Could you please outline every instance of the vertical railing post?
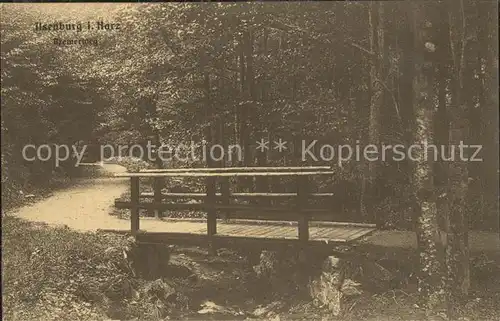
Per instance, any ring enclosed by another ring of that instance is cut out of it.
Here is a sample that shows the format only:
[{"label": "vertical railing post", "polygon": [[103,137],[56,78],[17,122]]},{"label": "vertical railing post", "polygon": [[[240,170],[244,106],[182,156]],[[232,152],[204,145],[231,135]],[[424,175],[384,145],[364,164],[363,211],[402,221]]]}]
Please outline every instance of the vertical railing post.
[{"label": "vertical railing post", "polygon": [[[227,205],[231,204],[230,203],[230,186],[229,177],[223,177],[221,180],[221,185],[220,183],[221,191],[221,196],[222,204]],[[224,215],[223,216],[226,220],[230,219],[231,214],[229,210],[227,209],[223,211]]]},{"label": "vertical railing post", "polygon": [[155,177],[153,182],[154,198],[154,203],[155,207],[154,214],[156,218],[160,218],[163,217],[163,210],[160,209],[161,204],[162,200],[162,192],[161,190],[162,186],[162,182],[160,177]]},{"label": "vertical railing post", "polygon": [[307,207],[308,199],[308,180],[307,176],[303,175],[298,175],[296,179],[297,187],[297,198],[298,216],[299,214],[298,221],[298,235],[301,242],[307,243],[309,239],[309,218],[308,214],[303,210]]},{"label": "vertical railing post", "polygon": [[139,229],[139,177],[131,177],[131,231],[132,235],[136,235]]},{"label": "vertical railing post", "polygon": [[215,245],[213,241],[213,237],[217,232],[217,225],[216,227],[217,220],[215,204],[216,202],[216,182],[215,177],[209,175],[206,179],[206,190],[207,198],[206,196],[207,212],[207,233],[210,241],[210,250],[212,254],[216,253]]}]

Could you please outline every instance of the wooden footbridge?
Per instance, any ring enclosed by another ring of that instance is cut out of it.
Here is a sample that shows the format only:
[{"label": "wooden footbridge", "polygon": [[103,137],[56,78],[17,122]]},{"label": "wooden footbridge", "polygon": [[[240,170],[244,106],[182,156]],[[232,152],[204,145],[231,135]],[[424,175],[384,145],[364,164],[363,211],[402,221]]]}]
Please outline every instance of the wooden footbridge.
[{"label": "wooden footbridge", "polygon": [[[131,210],[131,232],[139,242],[157,243],[205,245],[215,248],[248,245],[269,248],[278,246],[319,247],[329,247],[340,244],[348,244],[369,234],[376,229],[374,224],[359,224],[355,223],[316,221],[312,219],[314,213],[332,214],[332,208],[310,208],[309,204],[311,199],[332,199],[334,195],[330,193],[310,193],[311,178],[319,176],[334,175],[329,167],[234,167],[232,168],[208,168],[162,169],[145,170],[135,173],[119,173],[114,176],[130,178],[131,196],[130,201],[115,201],[115,207]],[[179,220],[165,220],[173,225],[184,227],[175,231],[155,232],[140,230],[140,209],[154,211],[157,218],[162,219],[166,210],[196,210],[206,212],[206,225],[192,224],[179,224]],[[231,193],[230,179],[236,177],[285,177],[294,178],[295,193]],[[162,193],[163,180],[176,177],[200,178],[205,180],[205,193]],[[233,219],[240,212],[250,212],[262,214],[273,213],[280,215],[280,220]],[[263,199],[276,201],[283,200],[294,200],[291,205],[262,206],[254,202]],[[140,193],[140,179],[148,179],[153,181],[153,193]],[[240,200],[249,200],[251,204],[241,204]],[[189,198],[191,202],[178,202]],[[222,213],[226,219],[220,219]],[[217,185],[221,190],[217,193]]]}]

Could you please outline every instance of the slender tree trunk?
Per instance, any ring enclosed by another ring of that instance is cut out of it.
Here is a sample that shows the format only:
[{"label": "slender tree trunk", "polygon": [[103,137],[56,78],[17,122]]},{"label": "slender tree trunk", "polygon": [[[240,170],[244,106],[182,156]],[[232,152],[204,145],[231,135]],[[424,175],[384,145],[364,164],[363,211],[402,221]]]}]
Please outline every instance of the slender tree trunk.
[{"label": "slender tree trunk", "polygon": [[469,157],[466,149],[462,156],[462,151],[458,152],[459,145],[468,144],[468,133],[469,123],[467,117],[467,110],[463,103],[462,93],[464,86],[465,34],[466,30],[463,3],[461,0],[457,8],[456,2],[451,3],[449,14],[450,49],[453,62],[453,75],[450,112],[450,147],[455,149],[454,159],[449,164],[449,190],[448,195],[450,204],[448,215],[449,227],[446,252],[446,264],[448,275],[449,308],[454,309],[457,300],[466,298],[470,285],[469,251],[468,240],[468,207],[466,203],[468,180],[468,166],[465,158]]},{"label": "slender tree trunk", "polygon": [[[434,155],[421,153],[417,157],[413,167],[412,184],[415,195],[418,216],[417,229],[417,236],[420,255],[420,267],[419,288],[424,305],[431,314],[437,313],[443,310],[445,301],[444,291],[442,246],[439,235],[437,209],[433,178],[433,163]],[[414,53],[413,104],[416,122],[413,131],[413,144],[421,146],[434,143],[433,123],[434,113],[433,91],[434,71],[433,62],[425,59],[426,43],[431,42],[430,34],[432,26],[423,7],[413,2],[410,6],[410,14],[412,18],[412,25],[414,36]]]},{"label": "slender tree trunk", "polygon": [[[254,119],[256,108],[256,103],[257,99],[256,94],[256,90],[253,55],[254,47],[254,41],[252,31],[246,31],[243,33],[245,46],[244,51],[246,63],[246,78],[247,90],[246,88],[248,102],[246,106],[246,113],[248,128],[247,126],[246,141],[244,148],[245,154],[245,166],[252,166],[253,162],[253,151],[250,144],[251,140],[250,135],[253,134],[256,127],[254,123]],[[254,178],[248,178],[248,183],[249,193],[254,191]]]},{"label": "slender tree trunk", "polygon": [[[243,151],[243,160],[239,166],[248,166],[251,161],[251,152],[249,144],[248,111],[249,106],[247,92],[247,71],[245,55],[245,46],[246,40],[243,36],[239,36],[239,56],[240,78],[240,95],[241,99],[238,111],[239,133],[239,144]],[[241,189],[240,191],[251,188],[251,181],[245,177],[238,178],[238,185]]]},{"label": "slender tree trunk", "polygon": [[[438,63],[437,70],[437,81],[436,85],[437,103],[437,110],[434,121],[435,144],[440,147],[437,151],[437,159],[434,165],[434,183],[437,197],[438,219],[440,236],[444,251],[447,245],[447,236],[450,224],[448,215],[449,209],[449,204],[447,195],[449,182],[448,177],[448,163],[443,159],[447,159],[449,152],[443,151],[440,146],[449,146],[449,106],[447,97],[449,92],[450,66],[449,58],[450,54],[448,42],[449,36],[448,32],[449,26],[447,19],[442,20],[436,23],[437,35],[436,40],[440,48],[436,53],[436,59]],[[447,15],[447,11],[446,7],[441,5],[439,8],[439,13],[442,17]]]},{"label": "slender tree trunk", "polygon": [[[265,109],[267,106],[267,92],[265,87],[266,85],[266,75],[264,71],[260,81],[259,82],[260,102],[260,107]],[[257,188],[257,192],[268,192],[269,188],[269,181],[268,177],[261,177],[256,180]],[[258,153],[258,157],[257,161],[259,166],[267,166],[270,151],[265,150],[265,151]],[[265,132],[270,140],[269,125],[267,121],[260,119],[258,121],[261,134]],[[263,49],[262,54],[267,57],[268,39],[268,31],[265,27],[263,37]],[[262,204],[266,205],[270,204],[269,200],[262,199]],[[257,93],[254,93],[254,99],[257,99]]]},{"label": "slender tree trunk", "polygon": [[[483,51],[479,45],[475,44],[467,51],[471,53],[466,57],[465,62],[464,82],[468,83],[463,92],[464,97],[463,101],[467,109],[467,115],[470,125],[469,140],[471,144],[479,144],[481,136],[482,105],[484,105],[481,83],[483,79],[481,74],[481,70],[483,63]],[[474,215],[469,216],[470,221],[468,225],[472,228],[483,228],[488,226],[485,214],[483,197],[481,188],[480,171],[482,166],[480,162],[467,162],[469,181],[466,202],[470,212],[474,211]],[[483,23],[476,23],[472,31],[477,33],[478,40],[487,36],[487,30],[482,30],[481,25]],[[477,22],[483,19],[477,10],[475,18]],[[476,3],[473,8],[478,9],[479,4]]]},{"label": "slender tree trunk", "polygon": [[[371,2],[369,6],[369,22],[370,50],[374,53],[371,57],[370,64],[370,92],[371,96],[370,103],[370,113],[368,127],[368,144],[380,145],[381,108],[383,100],[383,87],[381,82],[383,78],[384,44],[384,4],[381,2]],[[377,161],[365,161],[365,181],[361,187],[366,190],[362,194],[362,198],[363,202],[361,208],[363,216],[367,216],[366,210],[367,206],[373,206],[376,201],[377,188],[376,185],[380,167]]]},{"label": "slender tree trunk", "polygon": [[[378,60],[376,54],[378,54],[376,38],[377,34],[376,32],[377,14],[376,10],[373,9],[380,4],[377,2],[370,2],[368,9],[369,31],[370,52],[374,53],[370,58],[369,62],[370,78],[369,86],[370,92],[370,106],[368,120],[368,127],[367,144],[373,144],[374,135],[378,135],[378,126],[374,126],[373,121],[376,120],[376,116],[373,112],[377,111],[374,98],[376,91],[375,84],[375,80],[377,73],[377,64]],[[362,192],[361,204],[362,216],[366,217],[369,215],[366,209],[371,206],[373,201],[372,194],[373,191],[372,186],[374,174],[374,166],[368,160],[364,159],[364,174],[362,186],[363,191]]]},{"label": "slender tree trunk", "polygon": [[153,138],[153,140],[152,145],[156,146],[155,151],[155,164],[158,169],[160,169],[164,168],[164,163],[162,159],[160,157],[161,135],[160,136],[159,130],[156,126],[156,121],[158,118],[158,94],[155,94],[155,96],[152,100],[152,105],[153,111],[152,118],[156,120],[152,126]]},{"label": "slender tree trunk", "polygon": [[[207,68],[208,59],[205,54],[202,58],[203,60],[201,73],[203,78],[204,100],[205,120],[209,125],[205,127],[204,132],[204,139],[206,143],[209,151],[214,142],[214,136],[213,132],[215,126],[213,120],[213,109],[211,94],[211,81],[209,72]],[[207,152],[206,159],[207,167],[213,167],[214,163],[212,158],[209,152]]]}]

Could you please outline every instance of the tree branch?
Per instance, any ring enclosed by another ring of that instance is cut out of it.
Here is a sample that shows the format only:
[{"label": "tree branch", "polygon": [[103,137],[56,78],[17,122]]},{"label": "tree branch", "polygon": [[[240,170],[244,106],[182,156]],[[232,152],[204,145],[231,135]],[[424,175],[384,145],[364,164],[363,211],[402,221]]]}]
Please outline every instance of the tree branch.
[{"label": "tree branch", "polygon": [[385,82],[377,78],[375,78],[375,82],[377,82],[381,84],[384,88],[390,95],[392,99],[395,109],[396,109],[396,113],[400,122],[401,123],[402,123],[402,119],[400,115],[399,108],[397,101],[394,94],[388,87]]}]

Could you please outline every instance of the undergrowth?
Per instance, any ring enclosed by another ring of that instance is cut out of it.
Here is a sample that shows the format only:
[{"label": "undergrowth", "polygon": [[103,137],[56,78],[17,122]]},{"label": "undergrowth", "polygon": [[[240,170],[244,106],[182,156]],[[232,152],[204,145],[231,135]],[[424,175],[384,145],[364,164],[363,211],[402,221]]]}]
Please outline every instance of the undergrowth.
[{"label": "undergrowth", "polygon": [[[154,320],[166,315],[171,309],[182,310],[185,305],[178,294],[175,301],[168,297],[168,292],[175,293],[175,285],[166,280],[146,281],[136,277],[127,257],[127,251],[131,245],[131,240],[123,236],[100,233],[79,233],[66,228],[54,228],[39,224],[29,223],[16,218],[5,216],[2,223],[2,258],[3,320],[19,321],[42,320],[100,320],[110,317],[116,319],[126,319]],[[158,288],[164,292],[158,294]]]}]

